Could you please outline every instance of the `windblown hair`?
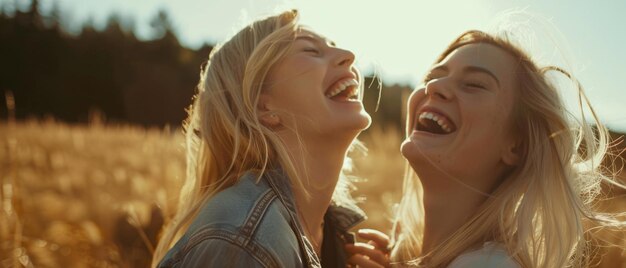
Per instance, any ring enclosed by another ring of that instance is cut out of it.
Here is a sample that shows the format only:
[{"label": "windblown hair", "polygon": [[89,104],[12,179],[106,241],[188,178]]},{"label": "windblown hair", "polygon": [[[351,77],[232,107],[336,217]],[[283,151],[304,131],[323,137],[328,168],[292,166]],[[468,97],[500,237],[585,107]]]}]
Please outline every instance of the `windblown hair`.
[{"label": "windblown hair", "polygon": [[[397,211],[394,229],[395,246],[391,258],[400,263],[425,267],[444,267],[464,252],[481,246],[488,241],[495,241],[504,245],[509,254],[523,267],[543,268],[564,267],[586,267],[592,258],[585,233],[589,226],[625,226],[614,214],[601,213],[594,210],[593,202],[600,193],[601,182],[618,184],[601,164],[607,152],[609,143],[608,131],[596,115],[577,80],[564,70],[555,66],[538,67],[529,55],[516,46],[506,36],[500,37],[477,31],[468,31],[459,36],[439,57],[435,63],[440,62],[456,49],[469,44],[489,44],[502,49],[518,60],[515,72],[516,76],[515,102],[510,120],[510,131],[520,140],[521,160],[471,218],[449,238],[430,252],[421,252],[421,248],[424,212],[421,201],[423,189],[416,175],[408,166],[403,186],[404,192]],[[576,85],[583,120],[576,120],[566,110],[555,83],[550,80],[548,74],[553,72],[563,74]],[[582,103],[591,110],[595,129],[586,121]]]},{"label": "windblown hair", "polygon": [[[307,193],[300,178],[296,177],[295,166],[284,144],[273,131],[260,123],[257,109],[260,93],[267,86],[264,82],[269,70],[282,59],[296,37],[297,31],[302,28],[298,24],[298,11],[292,10],[254,22],[240,31],[228,41],[213,50],[205,67],[202,71],[197,93],[185,124],[187,159],[187,175],[179,197],[178,209],[174,217],[165,227],[153,256],[152,265],[156,266],[166,253],[187,229],[203,204],[217,193],[235,184],[245,172],[254,172],[260,179],[266,171],[279,168],[288,175],[292,186],[301,192]],[[333,197],[333,202],[354,205],[354,200],[350,198],[348,177],[342,173]],[[350,163],[348,158],[346,164]]]}]

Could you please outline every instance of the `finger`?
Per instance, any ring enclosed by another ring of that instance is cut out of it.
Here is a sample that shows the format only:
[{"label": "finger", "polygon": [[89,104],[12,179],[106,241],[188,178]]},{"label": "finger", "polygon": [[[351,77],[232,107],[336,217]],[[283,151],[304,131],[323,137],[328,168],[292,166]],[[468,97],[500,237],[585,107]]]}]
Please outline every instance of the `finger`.
[{"label": "finger", "polygon": [[355,254],[348,259],[348,263],[354,265],[356,265],[361,268],[379,268],[384,267],[384,266],[373,261],[369,259],[365,256],[359,254]]},{"label": "finger", "polygon": [[353,244],[348,244],[346,245],[351,245],[357,247],[361,247],[366,248],[371,250],[375,250],[378,249],[374,246],[366,243],[361,242],[357,242]]},{"label": "finger", "polygon": [[[359,242],[358,242],[354,244],[345,244],[345,250],[351,254],[362,254],[364,253],[366,249],[368,249],[372,251],[375,251],[376,249],[374,246],[367,244]],[[363,248],[365,249],[360,249]]]},{"label": "finger", "polygon": [[387,266],[389,262],[388,255],[384,252],[368,244],[362,243],[357,243],[353,245],[347,244],[345,247],[348,252],[355,255],[361,255],[373,261],[382,265]]},{"label": "finger", "polygon": [[359,229],[357,233],[358,236],[366,240],[371,240],[375,242],[379,247],[386,248],[389,246],[390,238],[385,234],[377,230],[371,229]]},{"label": "finger", "polygon": [[372,240],[369,240],[367,243],[367,244],[372,246],[373,248],[383,251],[384,253],[387,252],[387,248],[386,247],[382,247]]}]

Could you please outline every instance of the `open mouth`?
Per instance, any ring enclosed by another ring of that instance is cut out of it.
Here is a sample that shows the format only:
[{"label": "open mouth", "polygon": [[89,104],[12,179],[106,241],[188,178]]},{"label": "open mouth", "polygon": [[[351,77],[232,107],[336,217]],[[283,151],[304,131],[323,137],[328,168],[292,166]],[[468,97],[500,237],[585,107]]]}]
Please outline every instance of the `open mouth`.
[{"label": "open mouth", "polygon": [[452,133],[456,130],[456,125],[446,116],[442,114],[430,111],[424,111],[419,114],[415,127],[416,131],[421,131],[439,135],[446,135]]},{"label": "open mouth", "polygon": [[334,101],[351,101],[358,100],[358,87],[359,83],[353,78],[345,78],[347,79],[342,79],[336,82],[326,91],[325,96]]}]

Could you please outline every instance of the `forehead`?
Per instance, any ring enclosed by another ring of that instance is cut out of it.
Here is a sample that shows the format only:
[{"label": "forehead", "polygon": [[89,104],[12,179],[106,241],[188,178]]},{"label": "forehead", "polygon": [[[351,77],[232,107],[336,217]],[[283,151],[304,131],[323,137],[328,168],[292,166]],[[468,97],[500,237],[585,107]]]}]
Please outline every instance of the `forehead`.
[{"label": "forehead", "polygon": [[500,81],[512,81],[517,62],[513,56],[501,48],[490,44],[469,44],[459,47],[453,51],[437,65],[446,65],[450,68],[457,66],[461,68],[468,66],[473,66],[487,69],[497,76]]}]

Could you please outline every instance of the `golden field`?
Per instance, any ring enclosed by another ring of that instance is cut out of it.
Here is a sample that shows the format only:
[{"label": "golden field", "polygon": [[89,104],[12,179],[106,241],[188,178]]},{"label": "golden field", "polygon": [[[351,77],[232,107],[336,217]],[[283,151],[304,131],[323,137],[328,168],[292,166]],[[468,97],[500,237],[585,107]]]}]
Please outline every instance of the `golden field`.
[{"label": "golden field", "polygon": [[[0,122],[0,204],[2,211],[0,218],[0,267],[148,267],[156,235],[164,219],[172,215],[177,201],[177,192],[184,177],[184,159],[183,140],[179,130],[161,129],[149,129],[127,126],[109,126],[94,122],[87,126],[72,126],[52,121],[42,122]],[[397,131],[383,131],[378,128],[369,129],[363,140],[369,149],[369,156],[355,156],[356,174],[368,180],[358,183],[355,197],[368,197],[360,203],[370,219],[359,228],[375,228],[388,232],[391,225],[390,206],[399,200],[404,163],[399,153],[400,135]],[[626,252],[616,247],[600,250],[605,257],[598,267],[626,267]],[[626,199],[623,193],[605,204],[607,210],[626,209]],[[626,235],[622,232],[599,234],[607,240],[626,247]]]}]

